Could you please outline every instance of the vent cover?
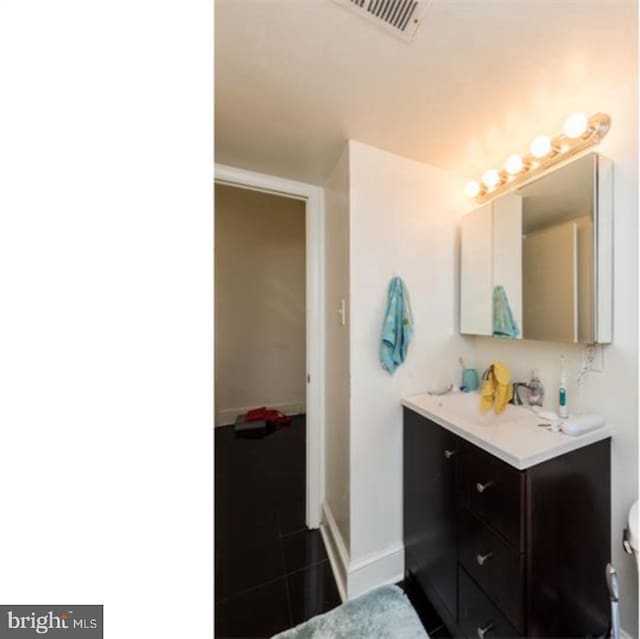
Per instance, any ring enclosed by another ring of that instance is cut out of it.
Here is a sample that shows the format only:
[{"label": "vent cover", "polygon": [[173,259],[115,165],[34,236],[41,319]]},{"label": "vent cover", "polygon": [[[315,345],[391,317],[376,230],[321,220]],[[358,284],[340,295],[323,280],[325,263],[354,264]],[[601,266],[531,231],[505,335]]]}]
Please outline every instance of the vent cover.
[{"label": "vent cover", "polygon": [[418,30],[424,18],[428,6],[432,0],[333,0],[338,4],[378,25],[406,42],[410,42]]}]

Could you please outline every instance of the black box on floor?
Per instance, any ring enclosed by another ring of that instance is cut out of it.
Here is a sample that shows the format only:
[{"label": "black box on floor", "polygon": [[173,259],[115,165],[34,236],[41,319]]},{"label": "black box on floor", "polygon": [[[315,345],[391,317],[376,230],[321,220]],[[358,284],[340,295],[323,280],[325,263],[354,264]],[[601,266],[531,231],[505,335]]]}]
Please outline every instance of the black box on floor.
[{"label": "black box on floor", "polygon": [[262,420],[258,421],[244,422],[240,416],[236,421],[234,427],[235,437],[254,438],[260,438],[265,436],[267,432],[267,422]]}]

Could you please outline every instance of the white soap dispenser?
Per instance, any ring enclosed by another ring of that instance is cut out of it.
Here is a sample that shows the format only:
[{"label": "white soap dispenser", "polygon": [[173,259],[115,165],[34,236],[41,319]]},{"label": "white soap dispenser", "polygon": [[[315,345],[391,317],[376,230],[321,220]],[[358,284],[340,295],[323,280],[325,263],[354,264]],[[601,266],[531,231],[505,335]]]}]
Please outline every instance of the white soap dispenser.
[{"label": "white soap dispenser", "polygon": [[565,356],[561,355],[561,366],[559,390],[558,415],[562,420],[568,418],[567,391],[567,378]]}]

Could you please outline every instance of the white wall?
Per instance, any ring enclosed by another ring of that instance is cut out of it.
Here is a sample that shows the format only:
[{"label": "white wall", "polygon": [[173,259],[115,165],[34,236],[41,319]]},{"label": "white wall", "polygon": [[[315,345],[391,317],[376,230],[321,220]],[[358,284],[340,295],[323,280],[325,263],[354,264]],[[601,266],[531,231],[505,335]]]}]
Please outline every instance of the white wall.
[{"label": "white wall", "polygon": [[[349,148],[345,145],[341,157],[330,176],[325,189],[325,248],[326,252],[325,281],[326,324],[325,329],[326,356],[325,407],[325,503],[335,521],[341,545],[348,555],[350,537],[349,456],[350,452],[349,429],[349,198]],[[345,304],[345,322],[344,326],[338,313],[343,299]]]},{"label": "white wall", "polygon": [[[457,269],[456,226],[458,218],[469,206],[461,200],[460,183],[450,173],[352,141],[349,145],[350,183],[350,266],[351,316],[350,328],[351,386],[351,524],[350,555],[353,566],[366,568],[368,559],[377,559],[385,567],[372,576],[382,581],[402,577],[402,412],[400,402],[402,396],[445,386],[453,380],[459,382],[460,372],[457,357],[462,354],[472,364],[467,340],[457,335]],[[415,323],[415,336],[409,348],[407,361],[392,376],[382,368],[378,359],[380,338],[389,280],[396,275],[403,278],[409,290]],[[365,579],[353,579],[349,589],[350,596],[373,585]]]},{"label": "white wall", "polygon": [[600,94],[594,102],[583,107],[587,113],[601,111],[611,114],[613,127],[600,146],[599,151],[614,161],[614,343],[604,348],[604,372],[588,374],[581,394],[573,382],[580,363],[580,347],[527,341],[516,343],[488,338],[474,338],[476,360],[481,367],[498,358],[504,360],[512,369],[516,379],[529,379],[532,368],[537,367],[546,390],[546,407],[555,408],[557,396],[560,354],[566,353],[570,369],[569,404],[570,411],[594,411],[602,413],[615,428],[612,449],[612,557],[621,579],[621,611],[623,628],[633,637],[638,637],[638,586],[637,571],[633,560],[623,552],[620,541],[629,506],[638,498],[638,211],[637,86],[635,81],[614,92]]},{"label": "white wall", "polygon": [[236,415],[250,408],[267,405],[291,413],[304,412],[306,390],[305,269],[305,205],[303,201],[230,186],[215,185],[216,315],[216,425],[233,423]]}]

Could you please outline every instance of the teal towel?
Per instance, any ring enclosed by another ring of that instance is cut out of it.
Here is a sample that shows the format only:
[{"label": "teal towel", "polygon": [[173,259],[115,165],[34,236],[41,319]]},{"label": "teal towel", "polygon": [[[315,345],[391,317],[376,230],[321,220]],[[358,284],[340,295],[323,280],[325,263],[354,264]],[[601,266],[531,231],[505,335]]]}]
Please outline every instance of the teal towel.
[{"label": "teal towel", "polygon": [[380,353],[380,360],[383,367],[391,374],[395,373],[396,368],[404,362],[406,358],[409,344],[413,334],[413,320],[409,300],[408,292],[404,283],[400,277],[394,277],[390,283],[388,291],[388,298],[381,338]]},{"label": "teal towel", "polygon": [[493,335],[505,337],[516,338],[520,335],[520,329],[509,304],[505,289],[502,285],[496,285],[493,291]]}]

